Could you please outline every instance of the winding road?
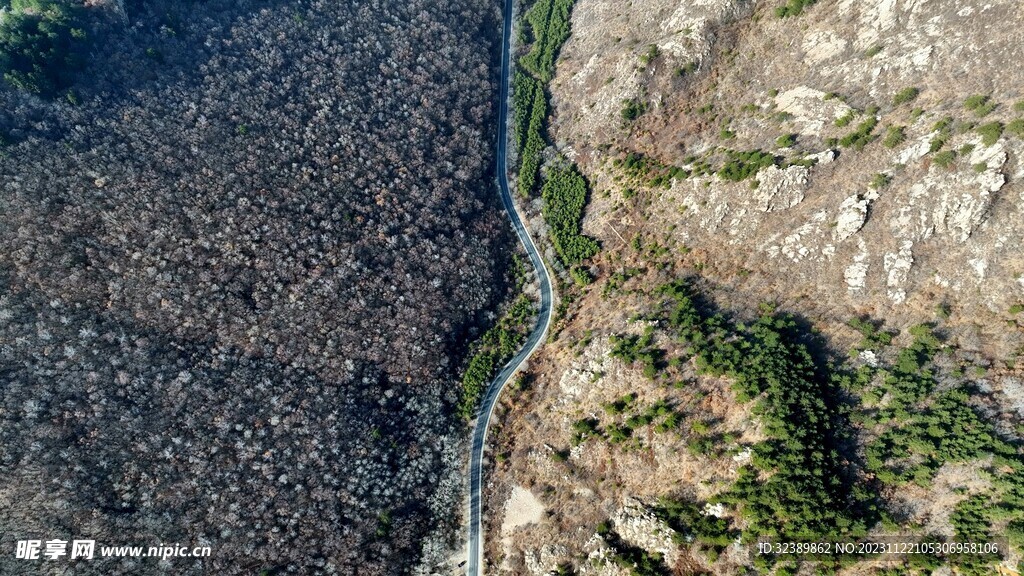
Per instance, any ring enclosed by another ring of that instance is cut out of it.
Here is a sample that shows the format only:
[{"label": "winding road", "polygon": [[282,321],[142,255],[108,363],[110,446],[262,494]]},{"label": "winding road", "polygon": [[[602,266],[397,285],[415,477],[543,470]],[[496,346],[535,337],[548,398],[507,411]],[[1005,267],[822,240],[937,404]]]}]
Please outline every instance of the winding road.
[{"label": "winding road", "polygon": [[480,576],[483,562],[482,499],[483,473],[483,457],[488,427],[497,399],[508,380],[539,346],[544,339],[551,321],[552,292],[549,273],[513,202],[508,181],[507,141],[508,133],[508,103],[510,90],[511,40],[513,13],[513,0],[504,0],[501,77],[496,164],[497,177],[502,202],[517,235],[537,272],[540,285],[540,305],[538,321],[521,350],[507,363],[489,385],[483,397],[473,431],[469,473],[470,477],[467,576]]}]

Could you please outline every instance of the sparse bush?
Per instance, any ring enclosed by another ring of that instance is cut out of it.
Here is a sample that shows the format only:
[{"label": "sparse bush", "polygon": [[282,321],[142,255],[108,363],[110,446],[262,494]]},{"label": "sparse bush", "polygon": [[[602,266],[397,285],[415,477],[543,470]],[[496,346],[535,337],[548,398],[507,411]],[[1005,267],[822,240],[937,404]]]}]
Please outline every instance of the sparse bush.
[{"label": "sparse bush", "polygon": [[838,127],[845,127],[852,123],[856,115],[854,111],[852,109],[839,118],[835,120],[835,125]]},{"label": "sparse bush", "polygon": [[891,344],[894,334],[885,330],[881,330],[881,323],[872,320],[866,316],[862,316],[851,319],[846,324],[860,332],[863,338],[857,349],[877,349]]},{"label": "sparse bush", "polygon": [[650,44],[647,49],[645,53],[640,56],[640,61],[643,66],[647,66],[648,65],[659,57],[660,53],[659,47],[655,44]]},{"label": "sparse bush", "polygon": [[880,53],[884,50],[884,46],[879,44],[880,45],[875,45],[869,48],[864,52],[863,57],[867,59],[872,58]]},{"label": "sparse bush", "polygon": [[903,126],[890,126],[887,131],[886,135],[883,140],[883,145],[889,148],[893,148],[905,142],[906,138]]},{"label": "sparse bush", "polygon": [[891,181],[891,176],[883,173],[877,173],[873,176],[869,186],[873,189],[880,189],[886,187]]},{"label": "sparse bush", "polygon": [[610,339],[612,346],[611,356],[620,359],[628,365],[638,361],[642,362],[645,375],[651,378],[656,376],[659,363],[664,356],[664,351],[653,347],[653,331],[649,326],[642,336],[632,335],[621,336],[613,334]]},{"label": "sparse bush", "polygon": [[631,98],[623,101],[623,105],[621,110],[620,115],[625,122],[633,122],[647,111],[647,104],[644,102],[636,98]]},{"label": "sparse bush", "polygon": [[989,114],[996,108],[996,104],[991,101],[989,95],[979,95],[981,94],[968,97],[964,102],[964,107],[968,110],[972,111],[977,117],[983,117]]},{"label": "sparse bush", "polygon": [[935,154],[933,158],[933,163],[941,168],[947,169],[952,166],[956,159],[956,152],[952,150],[945,150]]},{"label": "sparse bush", "polygon": [[572,440],[573,445],[578,445],[590,437],[600,435],[600,432],[597,420],[590,418],[585,418],[576,421],[571,425],[574,432]]},{"label": "sparse bush", "polygon": [[581,287],[589,285],[594,281],[594,278],[588,269],[580,266],[576,266],[570,269],[570,274],[575,284]]},{"label": "sparse bush", "polygon": [[609,442],[615,444],[621,443],[629,439],[632,434],[632,429],[628,426],[622,426],[612,423],[605,427],[604,435]]},{"label": "sparse bush", "polygon": [[1012,121],[1006,125],[1006,132],[1010,134],[1019,138],[1024,138],[1024,119],[1019,118]]},{"label": "sparse bush", "polygon": [[793,17],[798,16],[802,13],[804,9],[816,3],[818,0],[789,0],[786,4],[775,9],[775,15],[780,18]]},{"label": "sparse bush", "polygon": [[776,139],[776,145],[781,148],[789,148],[795,145],[797,141],[797,134],[788,134],[780,136]]},{"label": "sparse bush", "polygon": [[852,147],[857,150],[861,150],[869,143],[877,139],[873,132],[878,123],[877,117],[872,114],[867,119],[860,123],[854,131],[839,140],[839,144],[844,147]]},{"label": "sparse bush", "polygon": [[893,105],[898,106],[912,101],[916,99],[920,93],[919,89],[915,87],[908,87],[896,93],[893,98]]},{"label": "sparse bush", "polygon": [[986,146],[991,146],[995,144],[1003,134],[1004,126],[1001,122],[995,121],[983,125],[977,128],[977,132],[981,135],[983,144]]},{"label": "sparse bush", "polygon": [[723,179],[734,182],[741,181],[753,176],[763,168],[777,164],[777,160],[774,155],[758,150],[745,151],[728,151],[728,160],[717,173]]}]

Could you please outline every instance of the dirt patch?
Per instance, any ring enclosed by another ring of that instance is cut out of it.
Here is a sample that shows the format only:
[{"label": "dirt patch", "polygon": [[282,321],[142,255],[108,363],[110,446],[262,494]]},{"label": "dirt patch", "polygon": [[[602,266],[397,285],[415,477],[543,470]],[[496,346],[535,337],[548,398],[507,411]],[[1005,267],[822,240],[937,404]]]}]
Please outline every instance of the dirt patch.
[{"label": "dirt patch", "polygon": [[537,499],[530,490],[516,485],[512,490],[505,507],[505,513],[501,528],[501,536],[505,537],[521,526],[541,522],[544,516],[545,508],[542,502]]}]

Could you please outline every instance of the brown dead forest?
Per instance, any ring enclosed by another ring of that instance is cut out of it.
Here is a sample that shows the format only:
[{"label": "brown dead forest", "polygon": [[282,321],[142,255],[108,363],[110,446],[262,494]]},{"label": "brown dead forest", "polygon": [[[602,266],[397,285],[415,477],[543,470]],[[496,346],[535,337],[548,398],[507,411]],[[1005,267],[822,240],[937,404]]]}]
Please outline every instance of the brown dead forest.
[{"label": "brown dead forest", "polygon": [[492,165],[500,13],[490,0],[378,1],[137,0],[104,19],[88,61],[68,94],[47,98],[0,87],[0,123],[6,142],[0,154],[0,550],[12,550],[18,538],[88,538],[107,545],[176,543],[212,547],[210,559],[24,562],[0,555],[0,573],[51,573],[59,564],[79,574],[411,574],[450,554],[461,508],[464,429],[452,410],[467,343],[490,319],[505,293],[511,235],[497,202]]}]

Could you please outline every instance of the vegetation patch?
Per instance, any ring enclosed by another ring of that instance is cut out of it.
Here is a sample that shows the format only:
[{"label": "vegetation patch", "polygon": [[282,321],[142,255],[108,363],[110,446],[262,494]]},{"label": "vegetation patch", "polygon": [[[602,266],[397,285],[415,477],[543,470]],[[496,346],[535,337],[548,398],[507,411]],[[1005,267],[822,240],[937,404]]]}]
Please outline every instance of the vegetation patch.
[{"label": "vegetation patch", "polygon": [[915,87],[908,87],[896,93],[893,98],[893,105],[898,106],[915,100],[920,95],[920,90]]},{"label": "vegetation patch", "polygon": [[818,0],[789,0],[785,5],[779,6],[774,10],[777,17],[782,18],[799,16],[803,11],[806,8],[816,3]]},{"label": "vegetation patch", "polygon": [[613,161],[614,166],[623,170],[628,177],[641,180],[648,186],[652,188],[670,188],[673,179],[684,179],[690,176],[690,172],[680,167],[667,165],[652,157],[643,154],[630,152],[623,158]]},{"label": "vegetation patch", "polygon": [[779,136],[776,140],[776,145],[781,148],[789,148],[795,145],[797,141],[797,134],[784,134],[786,135]]},{"label": "vegetation patch", "polygon": [[769,166],[777,165],[780,161],[773,155],[759,149],[748,151],[728,151],[726,163],[719,169],[718,174],[723,179],[734,182],[742,181],[754,175],[760,170]]},{"label": "vegetation patch", "polygon": [[855,118],[856,114],[852,109],[845,114],[839,118],[835,122],[836,127],[845,127],[852,123]]},{"label": "vegetation patch", "polygon": [[520,165],[517,177],[517,190],[524,196],[530,196],[535,189],[541,160],[541,155],[546,145],[544,130],[547,113],[547,101],[543,83],[528,75],[517,71],[514,77],[513,90],[513,98],[514,114],[513,123],[514,137],[520,153]]},{"label": "vegetation patch", "polygon": [[54,0],[12,0],[7,11],[0,20],[0,69],[6,82],[13,87],[46,96],[51,96],[71,85],[84,62],[89,44],[83,21],[84,10],[80,5]]},{"label": "vegetation patch", "polygon": [[906,139],[904,127],[900,126],[892,126],[888,128],[886,135],[883,140],[883,145],[889,148],[894,148],[903,143]]},{"label": "vegetation patch", "polygon": [[991,101],[990,96],[978,94],[968,97],[964,102],[964,107],[968,110],[974,112],[975,115],[979,117],[984,117],[993,111],[998,105],[992,102]]},{"label": "vegetation patch", "polygon": [[582,234],[581,224],[588,193],[586,181],[574,165],[563,163],[563,165],[552,167],[543,186],[542,193],[544,218],[550,228],[552,240],[561,261],[567,267],[572,267],[597,254],[599,246],[595,240]]},{"label": "vegetation patch", "polygon": [[851,147],[857,150],[862,150],[866,145],[875,140],[877,136],[872,133],[878,124],[878,118],[872,114],[857,126],[855,130],[840,139],[839,144],[844,147]]},{"label": "vegetation patch", "polygon": [[525,20],[529,25],[529,31],[532,35],[532,44],[528,53],[519,59],[520,64],[537,78],[546,83],[553,78],[556,59],[563,43],[568,39],[570,32],[570,16],[574,0],[538,0],[525,12]]},{"label": "vegetation patch", "polygon": [[743,533],[749,538],[768,535],[784,540],[814,541],[820,538],[851,538],[863,534],[874,522],[876,516],[869,490],[849,477],[844,457],[840,454],[838,438],[847,427],[838,402],[841,389],[840,382],[819,370],[799,336],[795,319],[766,310],[751,326],[735,325],[719,314],[703,313],[687,281],[675,281],[658,290],[670,299],[666,320],[690,347],[697,366],[704,373],[731,377],[740,401],[756,401],[755,411],[760,414],[769,439],[755,446],[753,463],[741,467],[737,482],[715,500],[735,506],[747,523]]},{"label": "vegetation patch", "polygon": [[515,289],[519,294],[496,324],[486,331],[473,345],[473,353],[462,376],[458,409],[460,416],[468,421],[475,415],[481,397],[499,368],[512,358],[526,340],[535,312],[534,305],[526,295],[521,293],[526,280],[526,267],[516,256],[515,261]]},{"label": "vegetation patch", "polygon": [[1024,119],[1019,118],[1012,121],[1006,125],[1006,132],[1018,138],[1024,138]]},{"label": "vegetation patch", "polygon": [[622,118],[625,122],[633,122],[647,111],[647,104],[638,98],[631,98],[623,101],[623,105],[620,114]]},{"label": "vegetation patch", "polygon": [[951,168],[956,159],[956,151],[952,150],[945,150],[935,154],[933,158],[933,163],[939,167],[945,169]]},{"label": "vegetation patch", "polygon": [[610,341],[612,347],[611,356],[620,359],[628,365],[638,361],[642,363],[645,376],[652,378],[657,375],[658,365],[664,355],[664,351],[653,347],[653,327],[647,327],[642,336],[632,335],[622,336],[612,335]]},{"label": "vegetation patch", "polygon": [[869,184],[870,187],[877,190],[883,188],[888,185],[891,181],[891,176],[883,173],[876,173]]},{"label": "vegetation patch", "polygon": [[996,121],[994,122],[987,123],[977,128],[977,132],[981,135],[983,144],[986,146],[991,146],[995,144],[1003,134],[1004,126],[1001,122]]}]

